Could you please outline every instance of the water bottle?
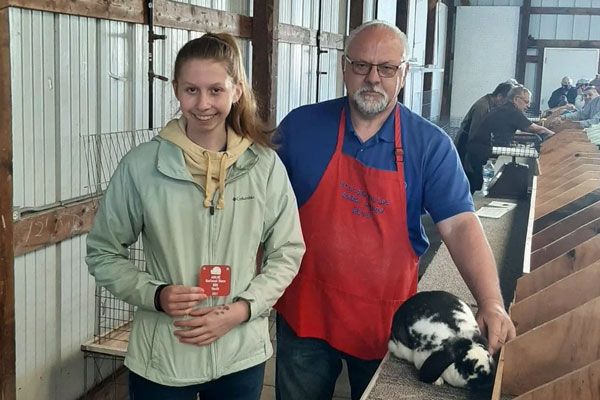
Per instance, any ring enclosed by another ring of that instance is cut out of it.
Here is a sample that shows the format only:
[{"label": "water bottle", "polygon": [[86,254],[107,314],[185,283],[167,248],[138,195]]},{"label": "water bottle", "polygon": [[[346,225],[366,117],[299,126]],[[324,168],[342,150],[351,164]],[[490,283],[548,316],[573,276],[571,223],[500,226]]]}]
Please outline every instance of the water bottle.
[{"label": "water bottle", "polygon": [[483,196],[487,196],[488,192],[489,185],[493,178],[495,173],[494,164],[490,158],[485,165],[483,167],[483,183],[481,191]]}]

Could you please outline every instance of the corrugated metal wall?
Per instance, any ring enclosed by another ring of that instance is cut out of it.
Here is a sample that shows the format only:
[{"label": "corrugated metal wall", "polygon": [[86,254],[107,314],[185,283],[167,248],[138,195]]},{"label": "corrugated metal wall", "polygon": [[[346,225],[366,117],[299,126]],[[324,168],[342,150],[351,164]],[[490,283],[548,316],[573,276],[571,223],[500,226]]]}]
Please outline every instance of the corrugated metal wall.
[{"label": "corrugated metal wall", "polygon": [[[147,27],[135,24],[11,8],[10,13],[10,44],[11,60],[14,190],[13,205],[21,209],[42,208],[89,193],[88,162],[82,144],[82,137],[93,134],[148,128]],[[15,258],[16,367],[18,399],[74,400],[83,393],[83,356],[79,345],[94,335],[94,283],[85,266],[85,235]],[[172,29],[156,28],[156,33],[165,33],[168,39],[155,43],[155,73],[171,77],[176,52],[187,40],[201,33]],[[177,113],[177,105],[170,82],[156,80],[154,84],[154,126],[161,126]],[[228,1],[205,1],[192,3],[237,12],[248,12],[248,2]],[[241,45],[247,65],[251,62],[249,55],[250,41],[242,40]]]},{"label": "corrugated metal wall", "polygon": [[[538,39],[579,40],[596,40],[600,39],[600,16],[566,15],[531,15],[529,34]],[[589,7],[600,8],[600,0],[532,0],[532,7]]]},{"label": "corrugated metal wall", "polygon": [[[327,73],[317,76],[317,48],[313,46],[287,43],[279,43],[278,48],[279,55],[278,62],[277,111],[276,122],[279,123],[288,112],[298,106],[341,96],[343,92],[343,86],[341,74],[340,59],[342,52],[330,49],[319,56],[319,70]],[[317,30],[319,26],[319,0],[281,0],[279,7],[279,22]],[[321,31],[345,34],[346,30],[346,0],[325,1],[321,0]],[[319,89],[317,98],[317,78]]]}]

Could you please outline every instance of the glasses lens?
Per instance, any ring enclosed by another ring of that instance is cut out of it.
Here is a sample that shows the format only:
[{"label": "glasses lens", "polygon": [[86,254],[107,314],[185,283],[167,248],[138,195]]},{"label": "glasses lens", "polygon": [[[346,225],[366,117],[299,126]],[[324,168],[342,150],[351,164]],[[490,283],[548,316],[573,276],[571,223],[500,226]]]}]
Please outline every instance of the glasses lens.
[{"label": "glasses lens", "polygon": [[379,75],[382,77],[384,77],[388,78],[393,77],[398,69],[399,68],[395,66],[385,65],[381,65],[377,67]]},{"label": "glasses lens", "polygon": [[353,70],[356,74],[365,75],[366,75],[370,72],[371,68],[371,64],[362,62],[352,62],[352,66]]}]

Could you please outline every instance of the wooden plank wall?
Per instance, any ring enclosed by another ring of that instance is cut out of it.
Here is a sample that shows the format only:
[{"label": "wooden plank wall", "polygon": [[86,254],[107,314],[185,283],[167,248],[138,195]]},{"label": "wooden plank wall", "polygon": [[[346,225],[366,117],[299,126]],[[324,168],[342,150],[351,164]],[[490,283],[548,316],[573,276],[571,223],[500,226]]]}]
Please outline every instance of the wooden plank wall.
[{"label": "wooden plank wall", "polygon": [[12,178],[12,135],[10,102],[11,96],[10,71],[8,9],[0,9],[0,104],[3,104],[0,108],[0,320],[2,324],[0,331],[0,376],[0,399],[14,399],[15,387],[15,330],[14,307],[14,273],[13,269],[14,257],[13,251]]},{"label": "wooden plank wall", "polygon": [[[545,142],[540,153],[541,176],[537,178],[530,256],[531,272],[518,280],[513,304],[510,309],[510,314],[517,329],[517,337],[503,347],[493,398],[495,400],[506,394],[514,395],[519,400],[558,400],[569,399],[592,400],[600,398],[600,184],[597,162],[600,158],[598,147],[590,143],[582,130],[565,130]],[[579,172],[570,174],[575,168]]]}]

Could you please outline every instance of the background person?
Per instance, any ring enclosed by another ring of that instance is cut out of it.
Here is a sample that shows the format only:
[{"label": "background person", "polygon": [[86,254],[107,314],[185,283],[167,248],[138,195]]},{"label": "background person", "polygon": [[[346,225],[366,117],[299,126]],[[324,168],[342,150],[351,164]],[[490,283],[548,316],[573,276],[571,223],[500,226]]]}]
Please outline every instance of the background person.
[{"label": "background person", "polygon": [[548,122],[554,126],[555,126],[555,130],[561,130],[567,128],[586,128],[592,125],[600,123],[600,97],[596,88],[594,87],[588,87],[583,93],[583,97],[585,104],[582,110],[577,110],[566,113],[556,117]]},{"label": "background person", "polygon": [[554,132],[544,127],[531,122],[524,114],[530,104],[531,94],[529,90],[522,86],[512,87],[507,96],[507,103],[489,113],[479,127],[467,145],[466,163],[467,167],[465,171],[469,181],[471,193],[481,189],[483,182],[483,174],[482,167],[492,155],[492,146],[510,146],[514,137],[516,130],[553,136]]},{"label": "background person", "polygon": [[561,79],[561,87],[553,91],[549,100],[548,99],[548,104],[549,108],[553,108],[561,106],[565,104],[574,104],[577,95],[577,91],[575,87],[573,87],[573,81],[570,77],[566,76]]},{"label": "background person", "polygon": [[464,164],[467,142],[474,134],[486,115],[493,109],[506,103],[506,97],[509,91],[513,86],[512,82],[503,82],[498,85],[493,92],[485,95],[473,104],[463,119],[455,140],[455,144],[461,161]]}]

